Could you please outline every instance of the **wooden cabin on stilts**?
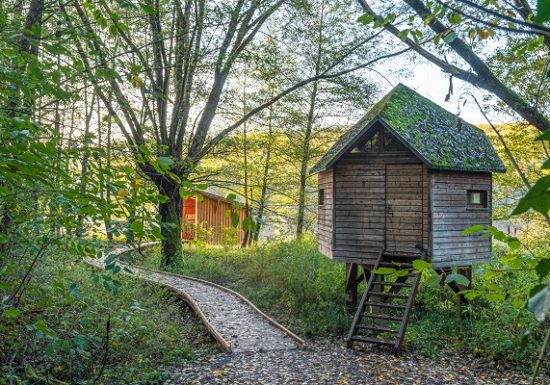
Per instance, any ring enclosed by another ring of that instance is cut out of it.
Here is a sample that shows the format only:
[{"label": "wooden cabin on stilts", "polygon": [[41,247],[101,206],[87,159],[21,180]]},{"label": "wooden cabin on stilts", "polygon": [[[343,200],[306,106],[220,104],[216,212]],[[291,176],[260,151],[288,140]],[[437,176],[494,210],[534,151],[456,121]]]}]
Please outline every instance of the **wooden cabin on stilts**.
[{"label": "wooden cabin on stilts", "polygon": [[[310,173],[317,173],[319,186],[318,229],[319,250],[334,261],[346,263],[346,289],[353,303],[357,304],[357,287],[364,280],[366,288],[359,303],[348,338],[348,345],[358,342],[392,346],[399,354],[422,273],[413,267],[414,260],[427,260],[440,274],[448,274],[452,268],[460,268],[462,273],[470,277],[472,265],[489,262],[491,254],[491,238],[464,235],[463,230],[471,226],[491,224],[492,172],[504,172],[505,168],[484,132],[471,125],[400,83],[365,115],[360,121],[341,137],[312,169]],[[453,291],[462,290],[458,285],[452,284]]]}]

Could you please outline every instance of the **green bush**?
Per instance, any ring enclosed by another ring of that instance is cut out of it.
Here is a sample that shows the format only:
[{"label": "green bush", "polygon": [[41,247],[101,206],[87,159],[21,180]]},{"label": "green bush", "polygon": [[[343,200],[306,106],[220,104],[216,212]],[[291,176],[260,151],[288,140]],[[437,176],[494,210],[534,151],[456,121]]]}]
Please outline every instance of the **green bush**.
[{"label": "green bush", "polygon": [[181,301],[160,287],[119,275],[110,277],[110,281],[119,281],[118,289],[112,291],[104,288],[102,279],[94,279],[102,274],[75,258],[63,254],[48,257],[34,270],[31,282],[27,285],[19,306],[20,313],[11,319],[1,318],[0,357],[3,373],[0,384],[55,383],[90,384],[99,375],[105,354],[106,326],[110,317],[109,349],[103,374],[99,383],[110,384],[160,384],[167,378],[172,368],[194,359],[201,352],[210,350],[214,346],[194,317]]},{"label": "green bush", "polygon": [[[203,278],[226,286],[240,292],[261,308],[302,336],[340,335],[346,331],[349,326],[351,317],[345,311],[344,274],[344,266],[330,261],[316,250],[316,243],[311,237],[301,242],[276,242],[261,246],[244,249],[238,248],[223,248],[195,245],[184,248],[184,259],[171,268],[172,272]],[[151,253],[146,263],[151,267],[159,265],[160,258],[158,250]]]},{"label": "green bush", "polygon": [[[343,337],[348,332],[352,317],[346,312],[344,283],[345,277],[344,265],[330,260],[319,253],[314,239],[307,238],[300,242],[277,242],[247,249],[210,247],[203,245],[190,245],[185,248],[183,260],[170,269],[174,272],[202,278],[230,287],[246,296],[260,308],[289,327],[299,335],[309,337]],[[521,364],[532,362],[542,338],[540,327],[530,312],[524,309],[515,308],[507,301],[492,302],[479,298],[462,308],[462,314],[458,314],[455,306],[456,296],[449,288],[430,285],[428,278],[425,274],[407,332],[406,347],[429,356],[452,352],[469,353],[491,360],[504,360]],[[518,290],[523,290],[534,278],[529,272],[510,275],[503,284],[512,285]],[[478,272],[474,277],[474,286],[483,289],[490,289],[501,276],[492,277]],[[144,263],[157,268],[160,259],[158,250],[152,252]],[[531,330],[534,343],[530,343],[525,350],[521,346],[522,337],[527,330]],[[495,262],[490,267],[498,268],[502,250],[495,250]]]}]

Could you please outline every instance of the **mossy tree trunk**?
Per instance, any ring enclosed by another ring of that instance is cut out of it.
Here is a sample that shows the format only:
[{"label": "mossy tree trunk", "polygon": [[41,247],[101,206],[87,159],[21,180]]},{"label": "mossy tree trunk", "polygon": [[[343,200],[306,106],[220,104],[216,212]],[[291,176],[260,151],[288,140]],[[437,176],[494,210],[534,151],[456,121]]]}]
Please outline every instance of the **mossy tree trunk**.
[{"label": "mossy tree trunk", "polygon": [[176,262],[181,259],[182,255],[181,229],[182,221],[182,199],[179,193],[179,184],[171,180],[163,179],[158,187],[160,192],[168,198],[159,204],[158,209],[161,221],[161,233],[163,238],[161,242],[162,257],[160,266],[164,267],[172,265]]}]

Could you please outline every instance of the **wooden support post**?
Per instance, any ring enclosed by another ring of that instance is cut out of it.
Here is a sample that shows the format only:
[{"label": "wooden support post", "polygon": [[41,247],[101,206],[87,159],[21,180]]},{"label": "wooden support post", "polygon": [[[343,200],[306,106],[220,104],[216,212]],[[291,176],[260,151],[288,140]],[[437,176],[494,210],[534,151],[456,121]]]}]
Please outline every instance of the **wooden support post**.
[{"label": "wooden support post", "polygon": [[[450,282],[446,284],[457,294],[456,299],[456,310],[458,315],[462,315],[462,304],[470,304],[463,294],[458,294],[464,290],[472,288],[472,268],[470,265],[469,267],[458,269],[458,273],[467,277],[469,281],[469,285],[467,286],[460,285],[455,282]],[[452,269],[440,269],[435,271],[441,276],[440,285],[442,288],[445,284],[445,279],[447,275],[452,273]]]},{"label": "wooden support post", "polygon": [[354,312],[357,306],[358,302],[358,288],[361,282],[364,282],[366,286],[370,275],[369,265],[361,265],[363,272],[360,271],[360,265],[352,263],[346,263],[346,283],[345,288],[347,296],[347,302],[346,304],[350,312]]},{"label": "wooden support post", "polygon": [[357,287],[358,289],[357,277],[358,265],[354,263],[346,263],[346,283],[345,287],[347,298],[346,304],[349,312],[353,310],[357,305],[358,299]]}]

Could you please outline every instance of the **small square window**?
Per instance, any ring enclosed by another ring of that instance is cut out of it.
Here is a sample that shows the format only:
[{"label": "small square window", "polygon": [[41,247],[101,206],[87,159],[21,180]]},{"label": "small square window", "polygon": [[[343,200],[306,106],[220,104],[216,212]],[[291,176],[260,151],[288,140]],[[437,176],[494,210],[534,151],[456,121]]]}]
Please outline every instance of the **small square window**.
[{"label": "small square window", "polygon": [[320,206],[324,205],[325,197],[325,191],[324,189],[320,189],[319,191],[318,198],[318,202],[319,206]]},{"label": "small square window", "polygon": [[467,204],[469,207],[478,208],[487,208],[487,191],[483,190],[468,190],[467,193]]}]

